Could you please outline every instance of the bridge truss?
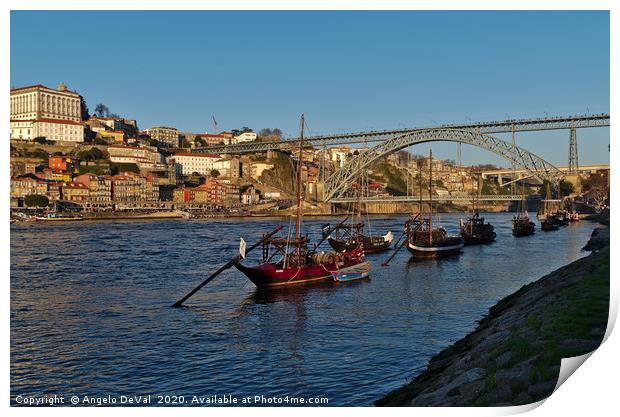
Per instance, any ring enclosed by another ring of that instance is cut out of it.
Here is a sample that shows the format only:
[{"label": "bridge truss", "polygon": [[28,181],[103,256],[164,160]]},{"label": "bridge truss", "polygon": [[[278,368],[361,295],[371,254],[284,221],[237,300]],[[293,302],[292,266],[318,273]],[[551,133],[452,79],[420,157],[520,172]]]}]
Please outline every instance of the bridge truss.
[{"label": "bridge truss", "polygon": [[377,145],[350,159],[347,163],[328,178],[325,183],[323,201],[331,201],[336,198],[344,197],[345,191],[359,178],[361,173],[377,160],[382,157],[413,145],[427,142],[440,141],[451,141],[476,146],[490,151],[506,159],[514,164],[516,168],[525,170],[532,176],[540,181],[547,180],[555,183],[563,177],[563,173],[554,166],[538,156],[524,149],[498,138],[472,130],[456,129],[430,129],[410,132],[396,136]]},{"label": "bridge truss", "polygon": [[[538,119],[514,119],[466,124],[448,124],[431,127],[424,127],[390,130],[380,130],[320,136],[312,136],[304,138],[306,145],[317,147],[348,144],[355,144],[385,141],[391,137],[409,134],[417,131],[435,129],[447,129],[470,130],[485,134],[568,129],[584,128],[605,127],[610,125],[610,114],[597,114],[595,115],[582,115],[542,118]],[[298,146],[299,138],[293,138],[282,141],[258,142],[249,142],[231,145],[217,145],[200,148],[196,148],[193,152],[202,153],[227,154],[238,154],[260,152],[265,152],[269,150],[289,150]]]}]

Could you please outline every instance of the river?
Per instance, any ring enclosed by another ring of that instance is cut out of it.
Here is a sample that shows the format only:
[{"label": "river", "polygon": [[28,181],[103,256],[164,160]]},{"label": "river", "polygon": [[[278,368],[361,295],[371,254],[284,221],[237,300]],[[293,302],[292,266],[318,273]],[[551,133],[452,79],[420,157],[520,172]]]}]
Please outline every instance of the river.
[{"label": "river", "polygon": [[[436,261],[412,261],[404,248],[386,268],[380,265],[391,253],[367,256],[373,263],[372,277],[359,282],[258,293],[252,283],[234,268],[223,273],[189,300],[186,308],[174,309],[169,306],[238,252],[239,236],[252,243],[281,222],[277,219],[118,221],[55,223],[19,223],[11,226],[11,338],[10,345],[11,402],[18,395],[183,395],[186,402],[193,396],[231,395],[240,398],[245,396],[327,398],[330,406],[367,406],[387,392],[404,384],[426,365],[430,357],[473,330],[478,320],[501,298],[565,264],[586,255],[582,250],[595,224],[583,221],[547,234],[539,230],[531,237],[514,238],[511,234],[510,213],[485,214],[497,232],[497,241],[490,245],[466,247],[460,256]],[[406,216],[373,216],[372,233],[383,234],[390,230],[398,239]],[[306,219],[303,229],[317,242],[324,219]],[[440,221],[450,232],[457,232],[459,215],[443,214]],[[257,249],[247,262],[260,256]]]}]

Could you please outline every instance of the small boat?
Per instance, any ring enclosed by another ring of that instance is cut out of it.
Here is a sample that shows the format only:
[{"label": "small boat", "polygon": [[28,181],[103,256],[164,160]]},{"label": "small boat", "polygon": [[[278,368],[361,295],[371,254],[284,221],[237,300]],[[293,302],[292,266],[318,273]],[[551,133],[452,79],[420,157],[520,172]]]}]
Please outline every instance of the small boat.
[{"label": "small boat", "polygon": [[364,262],[359,264],[333,272],[332,274],[334,281],[339,282],[345,282],[363,279],[368,277],[371,270],[371,266],[370,262]]},{"label": "small boat", "polygon": [[35,215],[34,217],[35,221],[80,221],[85,219],[82,215],[74,216],[62,215],[56,212],[48,212],[45,216],[41,216]]},{"label": "small boat", "polygon": [[294,237],[262,239],[263,255],[261,264],[254,266],[246,266],[238,262],[234,265],[251,281],[259,288],[275,288],[332,282],[339,280],[352,280],[367,277],[370,271],[370,264],[364,260],[364,251],[362,242],[355,249],[342,252],[317,252],[308,248],[309,238],[301,235],[302,218],[301,177],[303,158],[303,147],[304,115],[301,119],[299,159],[297,168],[296,197],[297,208],[295,220],[295,232]]},{"label": "small boat", "polygon": [[576,212],[570,212],[569,215],[569,221],[572,222],[578,222],[580,221],[579,216],[580,215]]},{"label": "small boat", "polygon": [[[429,160],[429,193],[430,199],[429,203],[430,210],[426,217],[419,213],[405,223],[405,230],[407,237],[407,248],[412,254],[414,258],[423,259],[435,259],[455,255],[460,253],[465,244],[464,240],[459,236],[449,236],[443,227],[433,228],[432,203],[432,151],[431,149]],[[421,187],[421,175],[420,177],[420,189]]]},{"label": "small boat", "polygon": [[15,224],[13,223],[17,222],[17,219],[10,219],[10,224]]}]

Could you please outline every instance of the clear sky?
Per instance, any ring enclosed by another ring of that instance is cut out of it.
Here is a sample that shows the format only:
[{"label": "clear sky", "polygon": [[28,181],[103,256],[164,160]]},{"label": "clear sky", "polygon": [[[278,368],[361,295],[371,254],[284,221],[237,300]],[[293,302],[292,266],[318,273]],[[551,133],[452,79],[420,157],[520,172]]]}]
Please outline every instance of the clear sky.
[{"label": "clear sky", "polygon": [[[484,120],[609,112],[609,12],[419,12],[240,12],[124,11],[118,12],[20,11],[11,13],[11,85],[15,87],[41,83],[55,88],[61,81],[84,96],[92,112],[97,103],[105,103],[113,113],[138,120],[140,129],[165,124],[189,132],[212,132],[211,116],[216,115],[219,131],[247,126],[257,130],[266,127],[280,127],[288,137],[297,135],[299,114],[305,113],[310,135]],[[556,164],[567,165],[569,132],[559,131],[517,135],[518,144]],[[609,128],[578,130],[580,164],[608,163]],[[506,162],[481,149],[463,146],[464,163],[497,163],[506,166]],[[437,157],[456,159],[456,145],[450,143],[432,144]],[[413,148],[416,153],[428,152],[428,145]]]}]

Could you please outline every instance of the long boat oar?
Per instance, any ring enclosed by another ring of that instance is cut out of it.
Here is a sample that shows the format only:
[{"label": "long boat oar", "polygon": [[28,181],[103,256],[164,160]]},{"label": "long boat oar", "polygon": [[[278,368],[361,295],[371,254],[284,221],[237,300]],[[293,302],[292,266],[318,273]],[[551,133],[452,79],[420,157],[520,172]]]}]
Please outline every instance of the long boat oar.
[{"label": "long boat oar", "polygon": [[394,252],[392,254],[381,266],[388,266],[389,263],[407,242],[409,238],[405,238],[400,245],[401,246],[397,246],[400,241],[402,238],[406,233],[406,231],[404,231],[399,238],[396,243]]},{"label": "long boat oar", "polygon": [[[330,233],[326,235],[314,246],[314,251],[329,237],[331,233]],[[344,224],[350,216],[349,214],[332,230],[337,230],[340,226]]]},{"label": "long boat oar", "polygon": [[[239,262],[242,258],[241,254],[238,254],[227,263],[221,267],[215,272],[207,278],[199,285],[190,292],[184,297],[171,306],[176,308],[182,306],[184,302],[192,296],[204,286],[213,279],[221,273],[226,270],[230,268]],[[278,226],[275,230],[270,233],[266,235],[259,241],[250,247],[246,249],[245,254],[249,253],[251,251],[273,236],[283,228],[283,226]]]}]

